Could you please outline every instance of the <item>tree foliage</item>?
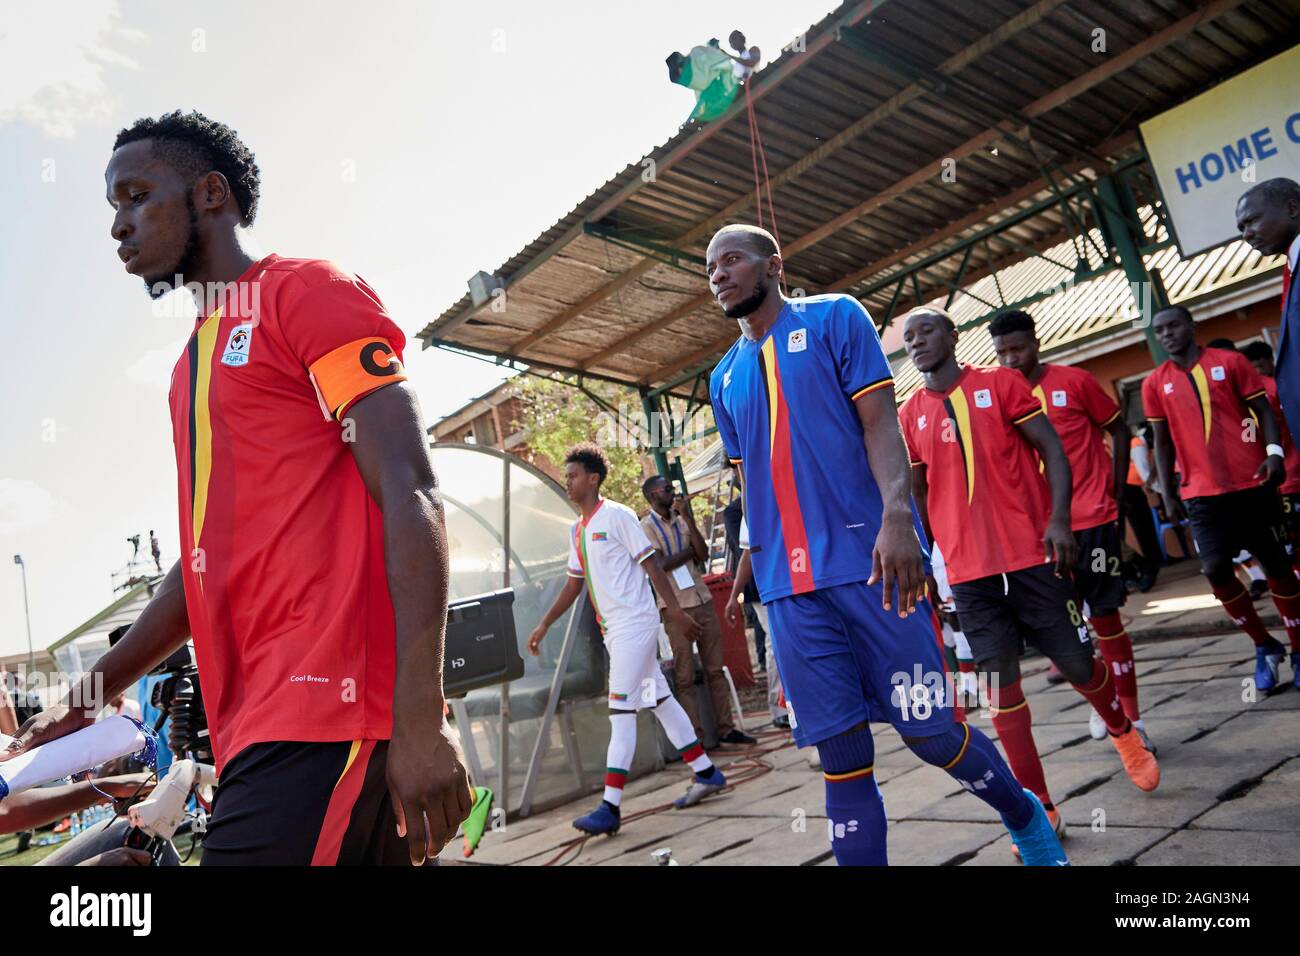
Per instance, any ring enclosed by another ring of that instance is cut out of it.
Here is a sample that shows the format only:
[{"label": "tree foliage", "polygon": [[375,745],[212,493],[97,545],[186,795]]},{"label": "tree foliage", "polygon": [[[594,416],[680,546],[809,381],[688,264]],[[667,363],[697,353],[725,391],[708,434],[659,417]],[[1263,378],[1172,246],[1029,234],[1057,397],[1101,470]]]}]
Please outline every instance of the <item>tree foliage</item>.
[{"label": "tree foliage", "polygon": [[[524,429],[531,462],[562,473],[562,463],[569,449],[583,441],[593,441],[603,449],[610,463],[610,471],[603,485],[603,495],[641,512],[647,507],[640,489],[645,478],[656,471],[649,446],[651,428],[657,428],[661,444],[682,443],[669,451],[669,458],[681,457],[683,464],[704,448],[710,439],[690,440],[691,436],[665,421],[646,422],[638,392],[609,382],[589,381],[583,383],[589,395],[576,388],[572,379],[520,375],[513,386],[522,410],[512,425],[512,429]],[[709,429],[714,424],[711,409],[706,405],[696,411],[689,425],[695,431]],[[707,521],[711,504],[702,494],[691,501],[698,521]]]},{"label": "tree foliage", "polygon": [[603,485],[604,496],[639,510],[643,503],[640,485],[653,469],[642,454],[636,431],[640,413],[639,399],[635,392],[610,383],[584,382],[586,389],[622,414],[613,414],[564,380],[521,375],[516,388],[523,409],[522,420],[512,424],[526,431],[526,442],[534,458],[542,458],[559,473],[568,450],[580,442],[591,441],[599,444],[610,462],[610,471]]}]

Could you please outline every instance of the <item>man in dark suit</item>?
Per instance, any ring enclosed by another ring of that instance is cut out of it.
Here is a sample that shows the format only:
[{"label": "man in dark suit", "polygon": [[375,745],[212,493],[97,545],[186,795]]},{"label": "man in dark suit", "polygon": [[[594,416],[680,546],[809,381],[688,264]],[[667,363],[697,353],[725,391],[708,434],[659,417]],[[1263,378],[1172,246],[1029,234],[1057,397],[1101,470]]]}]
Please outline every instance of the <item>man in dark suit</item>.
[{"label": "man in dark suit", "polygon": [[1236,207],[1237,226],[1243,240],[1262,255],[1284,255],[1281,326],[1276,357],[1276,382],[1283,412],[1293,433],[1300,432],[1300,292],[1292,280],[1300,254],[1300,184],[1291,179],[1275,178],[1257,184],[1241,196]]}]

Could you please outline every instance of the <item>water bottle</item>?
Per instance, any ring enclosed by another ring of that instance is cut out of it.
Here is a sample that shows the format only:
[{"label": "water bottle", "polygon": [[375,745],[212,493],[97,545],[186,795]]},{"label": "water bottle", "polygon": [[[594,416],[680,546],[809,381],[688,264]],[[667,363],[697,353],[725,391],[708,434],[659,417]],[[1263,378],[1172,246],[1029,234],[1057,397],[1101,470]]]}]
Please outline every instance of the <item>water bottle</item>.
[{"label": "water bottle", "polygon": [[81,822],[78,814],[74,812],[71,816],[71,826],[69,832],[70,836],[75,836],[81,831]]}]

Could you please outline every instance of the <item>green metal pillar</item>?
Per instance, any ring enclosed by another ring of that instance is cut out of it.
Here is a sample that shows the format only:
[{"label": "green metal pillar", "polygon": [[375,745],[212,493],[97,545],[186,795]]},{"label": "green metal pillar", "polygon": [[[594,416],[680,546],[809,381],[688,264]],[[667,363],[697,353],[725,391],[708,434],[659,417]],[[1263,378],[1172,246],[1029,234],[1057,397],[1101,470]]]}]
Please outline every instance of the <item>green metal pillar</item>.
[{"label": "green metal pillar", "polygon": [[1146,296],[1139,294],[1134,296],[1147,344],[1155,365],[1161,364],[1168,358],[1155,336],[1150,318],[1153,314],[1168,305],[1163,284],[1155,280],[1147,270],[1138,246],[1136,231],[1132,224],[1140,221],[1134,199],[1127,187],[1112,176],[1106,176],[1097,182],[1098,204],[1102,225],[1111,246],[1117,251],[1122,268],[1131,285],[1137,283],[1136,289],[1147,290]]},{"label": "green metal pillar", "polygon": [[669,468],[667,476],[671,482],[676,482],[683,495],[688,491],[685,475],[680,456],[672,459],[668,467]]},{"label": "green metal pillar", "polygon": [[650,449],[654,458],[657,473],[666,477],[670,476],[670,470],[667,455],[659,443],[660,431],[658,427],[658,415],[656,407],[657,401],[652,399],[647,389],[642,387],[640,393],[645,421],[650,440]]}]

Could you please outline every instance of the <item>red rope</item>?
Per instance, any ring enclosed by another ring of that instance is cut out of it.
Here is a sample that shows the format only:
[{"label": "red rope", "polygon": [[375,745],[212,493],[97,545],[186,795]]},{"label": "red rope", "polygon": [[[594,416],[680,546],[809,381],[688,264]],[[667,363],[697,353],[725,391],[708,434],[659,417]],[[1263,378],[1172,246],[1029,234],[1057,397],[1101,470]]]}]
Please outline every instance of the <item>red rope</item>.
[{"label": "red rope", "polygon": [[[730,772],[727,779],[728,785],[722,792],[729,792],[734,787],[765,775],[775,769],[760,758],[792,746],[793,741],[785,730],[758,731],[759,742],[748,749],[727,752],[726,756],[733,758],[722,769]],[[545,862],[543,866],[567,865],[577,860],[590,836],[582,835],[562,844],[554,855]],[[622,825],[674,808],[671,802],[637,811],[622,818]]]},{"label": "red rope", "polygon": [[745,92],[747,115],[749,122],[749,135],[751,150],[751,156],[755,186],[755,200],[757,212],[758,226],[762,229],[763,223],[762,196],[760,185],[758,167],[758,155],[760,147],[756,138],[758,130],[748,84],[745,83]]},{"label": "red rope", "polygon": [[[746,81],[745,86],[746,107],[750,128],[751,155],[755,180],[756,203],[759,228],[763,228],[762,189],[766,190],[769,215],[772,224],[771,230],[779,248],[781,243],[776,213],[773,200],[765,151],[748,83]],[[781,277],[783,290],[788,294],[784,270]],[[762,188],[761,190],[758,169],[760,161],[762,166]]]}]

